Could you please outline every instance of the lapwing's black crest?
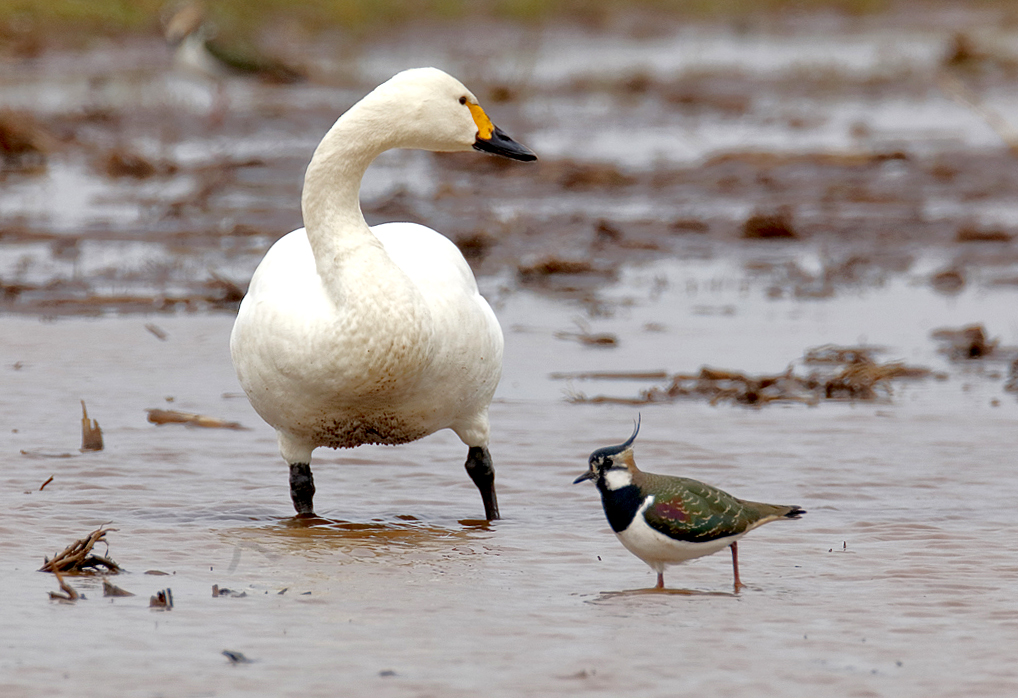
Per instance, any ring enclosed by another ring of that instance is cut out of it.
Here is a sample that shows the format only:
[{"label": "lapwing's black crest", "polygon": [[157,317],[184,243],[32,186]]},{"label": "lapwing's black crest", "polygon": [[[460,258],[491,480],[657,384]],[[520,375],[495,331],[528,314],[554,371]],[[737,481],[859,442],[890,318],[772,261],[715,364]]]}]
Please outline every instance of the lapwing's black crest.
[{"label": "lapwing's black crest", "polygon": [[605,471],[616,465],[616,457],[632,447],[639,432],[641,420],[638,414],[633,433],[624,443],[614,446],[603,447],[594,451],[590,456],[588,462],[590,467],[589,471],[575,480],[574,484],[590,479],[594,479],[603,475]]}]

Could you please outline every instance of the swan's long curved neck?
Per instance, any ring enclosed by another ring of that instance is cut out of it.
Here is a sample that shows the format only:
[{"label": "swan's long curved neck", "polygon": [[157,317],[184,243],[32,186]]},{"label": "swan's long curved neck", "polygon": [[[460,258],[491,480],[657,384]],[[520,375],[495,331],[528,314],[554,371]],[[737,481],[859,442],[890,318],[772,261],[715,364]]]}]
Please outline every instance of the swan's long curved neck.
[{"label": "swan's long curved neck", "polygon": [[307,235],[318,265],[319,272],[326,279],[323,266],[333,270],[340,269],[355,249],[368,245],[375,246],[381,251],[381,245],[370,231],[360,207],[359,195],[361,182],[367,168],[376,157],[392,146],[388,142],[386,130],[377,129],[369,111],[357,104],[336,121],[317,148],[306,171],[302,197],[302,211]]}]

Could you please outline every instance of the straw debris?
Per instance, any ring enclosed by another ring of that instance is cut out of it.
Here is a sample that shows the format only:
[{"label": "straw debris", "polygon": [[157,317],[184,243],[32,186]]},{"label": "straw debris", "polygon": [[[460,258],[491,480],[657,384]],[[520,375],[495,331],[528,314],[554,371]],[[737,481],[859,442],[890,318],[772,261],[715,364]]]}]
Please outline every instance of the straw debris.
[{"label": "straw debris", "polygon": [[101,451],[104,447],[102,431],[96,420],[90,420],[88,416],[87,409],[84,400],[81,400],[81,404],[83,413],[82,422],[82,440],[81,451]]},{"label": "straw debris", "polygon": [[148,414],[148,421],[156,425],[173,424],[184,424],[190,426],[206,428],[217,428],[239,430],[246,429],[241,424],[199,414],[153,408],[146,410]]},{"label": "straw debris", "polygon": [[[781,374],[755,375],[703,366],[696,374],[673,374],[664,385],[641,390],[636,397],[588,396],[579,393],[571,396],[569,401],[577,403],[645,404],[671,402],[681,399],[703,399],[714,405],[725,402],[756,406],[761,406],[776,402],[797,402],[814,405],[824,400],[855,400],[870,401],[891,398],[891,381],[905,379],[922,379],[936,375],[930,369],[906,365],[902,362],[877,363],[872,357],[874,347],[842,347],[826,345],[805,351],[804,363],[821,366],[805,374],[797,374],[792,366]],[[592,378],[598,374],[586,374]]]},{"label": "straw debris", "polygon": [[55,571],[54,572],[62,592],[49,592],[50,599],[68,603],[72,603],[79,599],[85,599],[84,595],[80,594],[63,579],[59,572]]},{"label": "straw debris", "polygon": [[962,361],[996,357],[999,349],[999,339],[989,339],[984,328],[980,323],[959,328],[939,328],[931,332],[931,337],[941,343],[940,351],[945,354],[953,361]]},{"label": "straw debris", "polygon": [[111,583],[105,578],[102,580],[103,590],[103,597],[129,597],[136,595],[123,589]]},{"label": "straw debris", "polygon": [[101,567],[105,568],[105,574],[118,574],[122,568],[115,562],[107,557],[91,553],[94,545],[100,541],[107,544],[108,554],[108,543],[105,538],[107,532],[118,530],[100,527],[84,538],[74,542],[51,559],[44,557],[44,564],[39,571],[45,572],[74,574],[95,573]]}]

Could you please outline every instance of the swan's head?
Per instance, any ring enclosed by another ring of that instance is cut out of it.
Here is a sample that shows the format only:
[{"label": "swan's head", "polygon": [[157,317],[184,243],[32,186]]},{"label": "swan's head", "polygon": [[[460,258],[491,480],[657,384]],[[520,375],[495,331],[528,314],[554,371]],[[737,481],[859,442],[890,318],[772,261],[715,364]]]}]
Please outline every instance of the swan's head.
[{"label": "swan's head", "polygon": [[537,159],[534,153],[511,138],[493,124],[473,94],[461,82],[437,68],[418,68],[403,71],[378,87],[365,101],[389,111],[385,116],[398,131],[393,135],[400,147],[446,152],[475,149],[522,161],[532,161]]}]

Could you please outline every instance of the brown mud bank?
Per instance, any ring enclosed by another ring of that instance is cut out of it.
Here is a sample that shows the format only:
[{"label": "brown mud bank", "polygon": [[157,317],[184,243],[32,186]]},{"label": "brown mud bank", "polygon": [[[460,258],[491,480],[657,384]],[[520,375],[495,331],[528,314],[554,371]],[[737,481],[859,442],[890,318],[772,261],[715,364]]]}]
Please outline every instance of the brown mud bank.
[{"label": "brown mud bank", "polygon": [[[674,20],[624,24],[625,30],[487,23],[461,41],[456,27],[429,24],[427,32],[401,30],[350,46],[324,36],[288,50],[310,68],[311,80],[291,86],[233,79],[220,84],[173,69],[171,51],[154,38],[128,37],[77,51],[50,49],[30,58],[5,54],[0,96],[0,310],[58,315],[235,308],[258,259],[276,238],[300,225],[299,200],[302,172],[318,139],[339,114],[375,84],[408,65],[436,64],[456,74],[476,91],[497,123],[542,156],[537,164],[502,163],[476,154],[387,153],[368,173],[362,196],[368,221],[408,220],[426,223],[455,240],[478,273],[519,286],[583,294],[617,276],[621,264],[671,257],[739,256],[749,276],[770,278],[770,294],[817,298],[911,272],[932,251],[939,261],[926,280],[947,294],[969,285],[1018,285],[1018,178],[1008,117],[1018,62],[1009,31],[990,10],[933,13],[920,25],[878,18],[805,17],[781,23],[688,25]],[[810,268],[798,263],[803,254],[817,260]]]}]

